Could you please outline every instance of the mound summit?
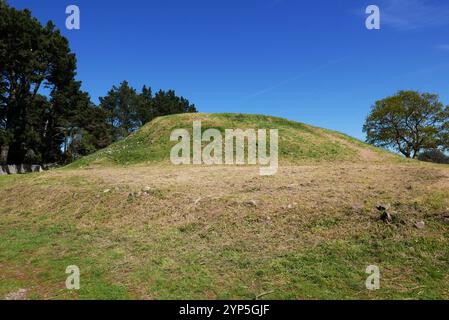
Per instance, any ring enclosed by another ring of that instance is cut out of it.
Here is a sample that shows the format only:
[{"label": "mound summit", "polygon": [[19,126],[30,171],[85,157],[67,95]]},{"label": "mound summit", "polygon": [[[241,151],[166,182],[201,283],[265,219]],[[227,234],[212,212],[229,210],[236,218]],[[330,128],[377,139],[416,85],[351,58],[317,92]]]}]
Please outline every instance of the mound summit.
[{"label": "mound summit", "polygon": [[158,163],[169,163],[170,150],[177,143],[170,141],[170,135],[173,130],[182,128],[187,129],[191,134],[193,121],[201,121],[203,132],[211,128],[218,129],[222,134],[227,129],[279,129],[279,157],[280,165],[297,164],[303,164],[309,162],[336,161],[380,161],[395,157],[391,153],[368,145],[358,140],[338,132],[316,127],[302,123],[271,116],[242,114],[216,114],[194,113],[158,117],[140,129],[123,140],[93,154],[83,158],[70,165],[71,168],[83,167],[91,165],[124,165]]}]

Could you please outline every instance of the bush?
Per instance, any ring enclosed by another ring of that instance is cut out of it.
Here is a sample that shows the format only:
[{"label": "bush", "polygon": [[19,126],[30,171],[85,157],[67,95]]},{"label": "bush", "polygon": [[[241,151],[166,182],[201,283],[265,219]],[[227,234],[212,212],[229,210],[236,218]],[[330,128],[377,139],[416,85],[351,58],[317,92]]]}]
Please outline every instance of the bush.
[{"label": "bush", "polygon": [[419,155],[418,159],[422,161],[437,163],[444,164],[449,164],[449,156],[448,156],[440,150],[435,149],[433,150],[428,150],[421,153]]}]

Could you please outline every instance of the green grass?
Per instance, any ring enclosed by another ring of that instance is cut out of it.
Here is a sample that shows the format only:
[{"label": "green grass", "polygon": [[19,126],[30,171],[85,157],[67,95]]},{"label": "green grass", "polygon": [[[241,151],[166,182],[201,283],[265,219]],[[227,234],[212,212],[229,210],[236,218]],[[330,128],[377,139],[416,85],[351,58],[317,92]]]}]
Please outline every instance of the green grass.
[{"label": "green grass", "polygon": [[[449,299],[449,221],[444,220],[449,204],[446,167],[397,160],[395,156],[342,134],[278,118],[255,115],[224,114],[216,115],[199,114],[170,116],[157,119],[126,139],[62,169],[39,174],[0,176],[0,297],[26,287],[30,299],[254,299],[263,294],[263,299]],[[269,177],[254,176],[250,169],[231,171],[221,168],[202,170],[176,169],[159,164],[168,160],[171,144],[168,140],[172,128],[191,128],[193,119],[202,119],[204,130],[208,128],[276,128],[280,130],[281,162],[299,165]],[[365,268],[372,263],[381,267],[381,289],[372,293],[365,288]],[[76,264],[81,270],[81,288],[78,292],[65,290],[65,268]],[[393,215],[404,223],[386,224],[379,220],[378,203],[390,203]],[[379,155],[379,161],[357,163],[359,150],[368,150]],[[144,196],[138,192],[145,186],[151,186],[151,193]],[[425,220],[425,229],[415,229],[414,222]],[[244,205],[246,200],[257,199],[258,207]],[[297,203],[289,209],[284,205]]]},{"label": "green grass", "polygon": [[194,120],[202,120],[202,131],[212,128],[218,129],[224,135],[225,129],[279,129],[279,158],[281,162],[293,163],[302,163],[310,161],[352,160],[357,156],[357,152],[349,145],[344,145],[329,138],[326,134],[336,137],[345,137],[350,145],[369,148],[368,146],[357,140],[332,131],[317,128],[301,123],[279,118],[260,115],[228,114],[181,114],[161,117],[154,120],[129,137],[93,154],[83,158],[68,166],[68,168],[78,168],[95,164],[100,165],[112,164],[121,165],[129,165],[142,163],[169,162],[170,148],[177,143],[169,141],[171,131],[180,128],[188,129],[191,134]]},{"label": "green grass", "polygon": [[[64,222],[50,218],[38,217],[32,218],[32,212],[23,212],[17,216],[27,222],[22,224],[20,219],[4,223],[0,228],[0,261],[15,270],[19,269],[23,277],[19,279],[10,278],[0,282],[0,296],[23,287],[31,288],[30,297],[41,298],[44,294],[35,287],[44,287],[51,290],[51,298],[56,299],[64,298],[83,299],[124,299],[132,297],[123,286],[104,276],[109,272],[108,262],[114,261],[108,256],[109,252],[93,252],[85,249],[92,247],[92,232],[84,233],[74,227],[74,223],[68,219]],[[81,289],[77,291],[68,291],[64,286],[66,277],[65,270],[68,265],[77,265],[81,270]]]},{"label": "green grass", "polygon": [[[256,242],[238,238],[242,234],[249,235],[259,232],[263,226],[251,208],[247,209],[246,215],[249,219],[234,225],[225,220],[203,222],[197,221],[179,225],[158,225],[157,223],[117,229],[105,222],[131,209],[135,204],[127,203],[125,208],[119,208],[115,194],[101,194],[102,181],[82,179],[76,175],[61,179],[31,175],[17,178],[2,178],[0,184],[9,179],[28,189],[32,196],[45,192],[63,191],[55,204],[48,203],[43,207],[34,208],[27,206],[23,208],[6,206],[1,210],[0,239],[0,261],[12,274],[19,269],[25,276],[0,279],[0,296],[24,287],[29,289],[29,298],[37,299],[48,296],[54,299],[125,299],[146,297],[156,299],[254,299],[263,293],[265,299],[441,299],[448,298],[449,239],[444,235],[448,228],[436,222],[429,221],[427,234],[398,232],[394,226],[386,226],[379,222],[373,224],[371,232],[355,236],[351,234],[305,246],[299,244],[293,249],[283,250],[267,249],[265,244],[259,247]],[[336,214],[320,218],[303,227],[311,235],[340,228],[352,228],[351,224]],[[364,289],[365,269],[369,264],[381,265],[381,289],[373,293]],[[69,265],[78,265],[81,270],[81,291],[69,291],[64,288],[65,268]],[[416,206],[424,210],[441,210],[447,203],[448,193],[436,193],[422,198]],[[82,201],[89,204],[82,224],[74,213]],[[74,200],[72,196],[76,192],[86,192],[80,200]],[[231,242],[224,230],[237,236]]]}]

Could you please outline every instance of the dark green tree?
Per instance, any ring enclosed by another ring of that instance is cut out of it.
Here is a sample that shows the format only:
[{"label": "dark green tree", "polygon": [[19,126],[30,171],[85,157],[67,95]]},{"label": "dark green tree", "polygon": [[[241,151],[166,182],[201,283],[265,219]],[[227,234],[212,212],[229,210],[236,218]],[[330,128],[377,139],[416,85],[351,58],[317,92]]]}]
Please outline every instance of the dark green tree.
[{"label": "dark green tree", "polygon": [[144,86],[141,93],[137,93],[135,89],[129,86],[128,81],[124,81],[118,86],[113,86],[106,96],[100,98],[100,108],[106,113],[107,123],[111,129],[110,134],[114,141],[122,139],[148,122],[159,116],[174,114],[197,112],[195,105],[191,104],[186,98],[176,96],[175,91],[171,90],[167,91],[159,90],[154,97],[150,87]]},{"label": "dark green tree", "polygon": [[118,96],[118,114],[118,120],[123,130],[123,136],[125,136],[139,128],[138,115],[138,95],[135,89],[129,86],[125,80],[119,88],[117,98]]},{"label": "dark green tree", "polygon": [[112,129],[112,135],[115,141],[122,139],[129,135],[132,132],[139,128],[139,123],[137,113],[139,102],[138,94],[134,88],[130,87],[127,81],[123,81],[119,87],[114,86],[108,93],[107,96],[100,98],[100,107],[106,112],[107,122]]},{"label": "dark green tree", "polygon": [[51,108],[46,115],[46,122],[50,124],[45,135],[49,138],[46,142],[46,151],[50,153],[46,158],[59,162],[69,162],[81,156],[86,155],[98,149],[103,148],[112,142],[112,138],[109,134],[111,129],[106,122],[106,113],[92,103],[89,95],[80,89],[81,83],[74,81],[62,90],[54,91],[51,96]]},{"label": "dark green tree", "polygon": [[449,156],[445,155],[442,151],[435,149],[430,149],[432,150],[427,150],[423,152],[422,152],[418,155],[418,159],[421,161],[431,162],[436,163],[445,164],[449,164]]},{"label": "dark green tree", "polygon": [[68,42],[55,27],[51,21],[44,26],[26,10],[17,10],[7,5],[5,1],[0,0],[0,163],[68,162],[106,146],[110,143],[123,138],[157,116],[185,112],[196,112],[195,107],[184,98],[175,96],[174,91],[160,91],[154,97],[151,88],[145,86],[139,94],[125,81],[118,87],[113,87],[106,97],[100,99],[100,109],[92,103],[89,95],[81,90],[81,83],[75,80],[76,68],[76,57],[70,50]]},{"label": "dark green tree", "polygon": [[11,163],[23,163],[27,157],[35,158],[39,141],[37,134],[38,130],[33,127],[37,111],[32,109],[46,104],[45,99],[40,93],[43,88],[51,92],[59,91],[71,83],[75,75],[76,63],[76,58],[71,52],[67,41],[55,27],[52,22],[48,22],[46,26],[42,26],[37,19],[32,17],[29,10],[17,10],[8,6],[5,2],[0,2],[0,106],[1,126],[0,135],[2,162],[6,160]]},{"label": "dark green tree", "polygon": [[445,116],[444,114],[445,121],[443,121],[442,129],[440,133],[439,140],[441,143],[443,149],[448,150],[449,150],[449,105],[448,105],[445,110]]},{"label": "dark green tree", "polygon": [[76,61],[75,55],[71,52],[67,41],[50,21],[45,27],[26,10],[20,11],[8,6],[4,1],[0,1],[0,148],[0,163],[18,163],[67,162],[106,146],[111,143],[110,130],[106,120],[106,113],[91,102],[89,95],[81,90],[81,82],[75,81]]},{"label": "dark green tree", "polygon": [[155,116],[154,103],[152,91],[151,87],[147,87],[144,85],[142,89],[142,91],[139,95],[138,100],[139,98],[137,109],[137,119],[139,123],[139,126],[142,126],[147,123],[151,121]]},{"label": "dark green tree", "polygon": [[439,148],[444,149],[448,149],[448,143],[447,139],[449,114],[447,107],[445,110],[437,95],[426,93],[419,93],[415,91],[400,91],[396,95],[377,101],[373,107],[370,114],[367,118],[363,129],[367,136],[367,142],[377,146],[392,148],[398,151],[408,158],[415,158],[422,150]]},{"label": "dark green tree", "polygon": [[161,90],[156,93],[153,104],[154,112],[154,116],[161,116],[173,114],[188,113],[192,113],[197,112],[195,105],[190,103],[186,98],[176,96],[175,91],[171,90],[165,91]]}]

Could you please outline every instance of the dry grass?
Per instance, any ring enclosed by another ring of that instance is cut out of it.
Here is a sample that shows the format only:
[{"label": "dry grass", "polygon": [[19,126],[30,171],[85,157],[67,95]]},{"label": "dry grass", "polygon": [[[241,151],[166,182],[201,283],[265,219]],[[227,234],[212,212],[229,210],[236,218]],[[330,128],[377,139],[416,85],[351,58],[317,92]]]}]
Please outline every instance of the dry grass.
[{"label": "dry grass", "polygon": [[[9,269],[38,270],[44,274],[37,283],[35,277],[15,285],[13,279],[0,278],[0,294],[28,286],[36,297],[89,298],[93,297],[114,298],[120,297],[155,298],[253,298],[262,292],[273,291],[267,298],[448,298],[449,242],[447,235],[449,230],[449,172],[448,167],[414,163],[383,163],[369,154],[371,161],[329,163],[304,166],[283,166],[275,176],[261,178],[256,167],[176,167],[163,165],[62,170],[20,177],[5,177],[0,180],[0,208],[1,233],[0,258]],[[59,287],[65,282],[64,265],[80,263],[86,288],[73,296]],[[380,265],[382,272],[382,289],[375,293],[364,290],[365,268],[372,263]],[[381,222],[375,205],[380,203],[387,205],[397,219],[392,225]],[[421,231],[413,226],[417,221],[425,221],[426,227]],[[141,190],[150,187],[148,194]]]},{"label": "dry grass", "polygon": [[[0,297],[11,296],[25,288],[27,298],[100,299],[176,299],[255,298],[266,291],[265,299],[449,299],[449,167],[408,161],[338,133],[273,117],[226,114],[219,115],[193,114],[158,118],[127,139],[77,162],[67,168],[39,174],[0,177]],[[258,167],[242,166],[190,166],[176,167],[166,163],[170,148],[169,133],[174,128],[190,128],[193,120],[202,120],[204,128],[280,128],[280,169],[275,176],[260,177]],[[381,289],[372,293],[365,288],[365,268],[373,263],[381,268]],[[81,291],[65,291],[65,267],[75,264],[81,269]],[[377,204],[385,205],[394,219],[390,224],[381,221]],[[415,223],[425,221],[424,229],[415,228]]]}]

